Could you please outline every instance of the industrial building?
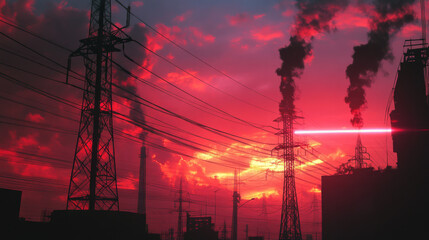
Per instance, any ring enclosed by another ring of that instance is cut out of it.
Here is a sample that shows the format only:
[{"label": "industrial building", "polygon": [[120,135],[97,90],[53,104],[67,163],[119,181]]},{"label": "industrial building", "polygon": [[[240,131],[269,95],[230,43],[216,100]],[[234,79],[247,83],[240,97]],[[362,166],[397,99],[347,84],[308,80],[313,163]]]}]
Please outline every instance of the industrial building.
[{"label": "industrial building", "polygon": [[426,90],[425,73],[429,50],[424,42],[416,43],[416,40],[407,40],[405,46],[405,53],[399,69],[394,94],[394,109],[391,113],[392,136],[394,152],[397,153],[397,168],[388,167],[383,170],[375,170],[369,167],[356,168],[346,173],[322,177],[322,230],[323,240],[366,239],[423,239],[427,238],[425,219],[429,213],[427,205],[429,201],[428,194],[429,187],[427,178],[429,159],[429,107]]},{"label": "industrial building", "polygon": [[184,240],[198,240],[202,239],[209,240],[217,240],[218,238],[218,232],[214,230],[214,225],[211,221],[211,217],[191,217],[188,212],[187,214],[187,218],[186,231],[184,235]]},{"label": "industrial building", "polygon": [[120,211],[100,211],[68,210],[59,210],[53,211],[48,222],[39,222],[29,221],[19,218],[22,192],[8,189],[0,189],[0,197],[2,205],[1,224],[4,234],[12,239],[72,239],[116,239],[120,240],[124,239],[160,239],[160,235],[148,233],[145,215],[136,213]]}]

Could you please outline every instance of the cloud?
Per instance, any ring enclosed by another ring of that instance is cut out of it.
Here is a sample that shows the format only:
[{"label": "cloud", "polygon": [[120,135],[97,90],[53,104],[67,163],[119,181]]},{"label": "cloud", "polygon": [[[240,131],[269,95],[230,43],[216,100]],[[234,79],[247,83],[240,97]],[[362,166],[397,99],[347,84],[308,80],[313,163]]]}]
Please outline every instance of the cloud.
[{"label": "cloud", "polygon": [[260,19],[266,16],[266,14],[256,14],[258,15],[254,15],[253,18],[256,20]]},{"label": "cloud", "polygon": [[[207,86],[205,84],[186,73],[184,72],[171,72],[167,74],[167,80],[172,83],[180,86],[183,87],[189,88],[200,91],[204,90]],[[198,72],[192,70],[186,70],[193,75],[198,77]],[[205,79],[206,81],[209,79]],[[160,83],[164,83],[163,81]]]},{"label": "cloud", "polygon": [[368,18],[362,11],[362,9],[351,5],[345,11],[339,12],[336,18],[333,22],[333,26],[334,25],[336,29],[342,30],[347,29],[364,28],[368,29],[370,28]]},{"label": "cloud", "polygon": [[144,5],[145,4],[141,1],[132,1],[131,4],[131,6],[138,8]]},{"label": "cloud", "polygon": [[266,189],[268,190],[258,191],[254,191],[246,193],[245,192],[242,196],[242,199],[250,199],[254,198],[258,199],[267,198],[265,197],[279,196],[279,194],[278,190],[274,189]]},{"label": "cloud", "polygon": [[266,16],[266,14],[258,14],[252,15],[246,12],[242,12],[244,13],[239,13],[233,16],[227,16],[227,19],[230,25],[231,26],[243,25],[242,24],[253,22],[252,21],[260,19]]},{"label": "cloud", "polygon": [[39,123],[43,121],[44,121],[44,117],[39,114],[28,113],[26,117],[26,120],[37,123]]},{"label": "cloud", "polygon": [[189,183],[198,186],[218,186],[219,184],[217,179],[207,176],[206,172],[206,168],[196,160],[192,159],[188,160],[183,158],[182,156],[178,156],[179,158],[178,162],[169,161],[162,163],[156,161],[160,167],[163,174],[165,178],[167,178],[170,184],[174,185],[176,181],[182,177]]},{"label": "cloud", "polygon": [[194,38],[190,38],[192,39],[190,41],[195,43],[199,46],[203,46],[203,42],[208,43],[212,43],[215,41],[215,37],[212,35],[208,34],[204,34],[199,28],[195,27],[189,27],[189,31],[193,34]]},{"label": "cloud", "polygon": [[260,41],[270,41],[275,39],[282,38],[284,37],[284,33],[282,31],[274,29],[274,28],[270,26],[266,26],[264,27],[256,30],[252,30],[251,34],[252,34],[253,39]]},{"label": "cloud", "polygon": [[180,15],[175,17],[174,20],[174,21],[179,22],[183,22],[187,20],[192,14],[192,11],[188,10],[190,11],[187,11],[184,13]]},{"label": "cloud", "polygon": [[233,16],[227,16],[228,21],[231,26],[234,26],[248,22],[252,19],[249,13],[243,12],[245,13],[239,13]]},{"label": "cloud", "polygon": [[124,178],[124,177],[118,179],[117,185],[119,189],[130,190],[136,190],[137,188],[139,179],[135,177],[131,174],[128,174],[128,177]]}]

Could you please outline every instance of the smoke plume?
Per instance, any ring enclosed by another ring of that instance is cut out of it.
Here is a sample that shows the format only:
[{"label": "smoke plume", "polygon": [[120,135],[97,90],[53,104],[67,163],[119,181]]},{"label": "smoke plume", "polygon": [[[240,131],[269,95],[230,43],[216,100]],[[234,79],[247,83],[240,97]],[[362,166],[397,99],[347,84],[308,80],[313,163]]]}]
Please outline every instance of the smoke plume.
[{"label": "smoke plume", "polygon": [[[414,20],[414,13],[412,9],[412,5],[416,0],[374,0],[370,2],[371,7],[365,11],[371,13],[371,29],[368,35],[368,42],[354,47],[354,52],[352,56],[353,62],[346,68],[346,75],[350,82],[350,85],[347,90],[347,95],[344,101],[349,104],[350,110],[353,116],[351,122],[354,127],[363,127],[363,121],[361,111],[366,103],[364,87],[370,87],[373,79],[379,69],[382,60],[393,59],[390,46],[390,38],[402,28],[406,24]],[[360,1],[361,6],[367,6],[365,1]]]},{"label": "smoke plume", "polygon": [[332,21],[338,12],[345,9],[348,4],[348,0],[297,0],[295,4],[298,11],[295,19],[295,23],[291,31],[291,35],[289,45],[283,48],[279,49],[280,57],[283,62],[280,68],[276,71],[281,78],[280,90],[282,94],[283,98],[280,104],[280,112],[283,113],[293,114],[295,108],[294,104],[295,88],[295,78],[299,78],[305,66],[305,60],[312,55],[312,47],[311,43],[315,36],[324,32],[329,32],[333,29],[332,25]]},{"label": "smoke plume", "polygon": [[[116,69],[114,77],[117,82],[124,88],[128,91],[133,94],[138,95],[137,91],[136,80],[120,69]],[[130,107],[131,109],[129,115],[130,119],[137,122],[145,124],[145,118],[144,113],[139,103],[135,101],[130,101]],[[129,35],[134,39],[145,44],[147,41],[146,35],[147,31],[143,26],[136,24],[131,29]],[[131,58],[137,62],[142,64],[147,57],[146,51],[130,51],[125,50],[126,54]],[[117,60],[122,66],[126,66],[127,70],[135,73],[141,70],[136,65],[132,64],[124,58],[121,58]],[[138,138],[144,141],[146,133],[142,131]],[[130,94],[129,98],[134,99],[135,97]]]}]

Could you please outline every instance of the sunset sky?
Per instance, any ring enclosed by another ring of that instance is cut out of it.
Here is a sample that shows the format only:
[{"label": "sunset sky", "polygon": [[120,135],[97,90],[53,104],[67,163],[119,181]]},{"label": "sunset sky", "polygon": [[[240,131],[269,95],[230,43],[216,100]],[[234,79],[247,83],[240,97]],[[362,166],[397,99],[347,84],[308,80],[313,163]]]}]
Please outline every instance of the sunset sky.
[{"label": "sunset sky", "polygon": [[[138,67],[124,57],[121,52],[114,53],[114,60],[140,77],[141,82],[114,69],[114,83],[129,89],[135,89],[136,94],[148,101],[193,121],[233,135],[216,134],[176,117],[142,106],[147,124],[172,136],[148,133],[148,185],[147,202],[149,231],[164,234],[168,229],[177,227],[177,195],[179,179],[183,176],[186,202],[183,207],[193,216],[214,216],[216,195],[216,229],[220,230],[225,222],[230,232],[232,209],[233,169],[240,171],[240,191],[243,203],[252,198],[257,198],[239,209],[238,237],[244,237],[245,224],[249,224],[249,235],[264,234],[266,238],[278,236],[281,207],[283,164],[272,151],[278,142],[275,119],[279,117],[278,105],[282,98],[279,90],[280,78],[275,72],[282,64],[278,50],[288,45],[291,36],[297,28],[296,19],[299,12],[296,2],[310,5],[317,0],[212,1],[208,0],[190,1],[146,0],[140,1],[120,0],[125,6],[131,5],[131,25],[126,31],[134,39],[140,42],[146,49],[135,43],[125,45],[125,53],[151,72]],[[63,84],[69,52],[8,25],[0,21],[0,130],[0,187],[24,191],[20,216],[30,220],[39,221],[44,210],[65,209],[68,186],[75,148],[82,98],[82,93],[79,89]],[[295,102],[297,114],[295,129],[352,129],[350,108],[345,102],[349,82],[345,72],[348,65],[352,63],[353,47],[368,42],[368,31],[373,30],[375,18],[379,17],[370,0],[326,1],[327,10],[334,14],[322,30],[310,29],[306,36],[312,43],[311,55],[304,59],[305,67],[296,79],[296,95]],[[87,37],[90,11],[90,1],[65,0],[0,0],[0,20],[9,22],[74,51],[79,47],[79,40]],[[336,167],[350,159],[354,152],[357,134],[331,134],[327,135],[295,135],[296,143],[312,146],[313,154],[297,148],[296,179],[302,231],[305,235],[314,231],[312,208],[315,196],[318,203],[316,216],[320,216],[320,176],[334,174]],[[364,128],[390,128],[386,113],[405,39],[420,38],[420,8],[416,1],[403,1],[411,4],[409,11],[415,11],[415,19],[391,33],[390,45],[392,56],[383,61],[369,88],[365,87],[367,103],[361,108]],[[114,126],[118,131],[135,136],[134,141],[115,135],[115,144],[120,210],[135,212],[137,207],[139,157],[141,144],[137,139],[142,129],[115,117]],[[390,134],[362,134],[362,142],[372,157],[371,166],[383,169],[388,164],[396,168],[396,155],[392,151]],[[133,103],[114,94],[113,110],[128,117]],[[119,26],[125,25],[126,12],[119,4],[112,0],[112,21]],[[83,62],[76,58],[73,62],[73,71],[83,73]],[[181,145],[174,141],[177,137],[193,147]],[[72,78],[69,83],[82,87],[82,82]],[[55,61],[47,60],[29,49],[42,53]],[[24,47],[5,36],[10,37],[29,47]],[[47,93],[60,97],[55,99],[47,97]],[[312,15],[319,20],[324,16]]]}]

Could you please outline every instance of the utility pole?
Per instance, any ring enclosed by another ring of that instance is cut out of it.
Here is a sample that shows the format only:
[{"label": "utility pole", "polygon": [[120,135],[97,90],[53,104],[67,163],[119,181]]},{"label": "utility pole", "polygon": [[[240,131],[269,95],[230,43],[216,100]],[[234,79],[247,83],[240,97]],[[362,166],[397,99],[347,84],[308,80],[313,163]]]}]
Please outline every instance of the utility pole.
[{"label": "utility pole", "polygon": [[117,188],[112,113],[112,52],[120,51],[114,45],[130,42],[129,38],[122,37],[120,31],[111,31],[111,0],[92,0],[88,38],[80,40],[81,46],[69,56],[69,71],[72,57],[80,56],[84,58],[85,72],[85,81],[80,122],[67,199],[67,209],[86,210],[119,210],[119,201]]},{"label": "utility pole", "polygon": [[231,236],[231,240],[237,240],[237,228],[238,210],[238,205],[240,201],[240,195],[238,191],[237,172],[237,170],[235,170],[234,173],[234,183],[233,202],[233,212],[232,219]]},{"label": "utility pole", "polygon": [[248,228],[248,224],[246,224],[245,235],[245,240],[248,240],[248,230],[249,232]]}]

